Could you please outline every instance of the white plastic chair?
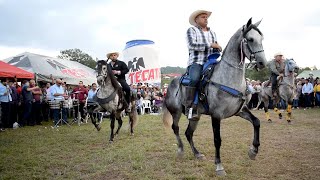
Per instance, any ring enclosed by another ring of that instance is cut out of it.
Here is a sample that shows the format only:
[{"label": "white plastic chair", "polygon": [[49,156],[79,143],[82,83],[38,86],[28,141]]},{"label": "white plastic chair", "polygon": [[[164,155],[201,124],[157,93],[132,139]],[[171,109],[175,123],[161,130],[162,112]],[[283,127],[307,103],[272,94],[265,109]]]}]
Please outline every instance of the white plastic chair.
[{"label": "white plastic chair", "polygon": [[152,112],[151,105],[151,101],[149,100],[143,100],[142,103],[141,114],[143,115],[145,113],[146,109],[149,109],[150,114]]}]

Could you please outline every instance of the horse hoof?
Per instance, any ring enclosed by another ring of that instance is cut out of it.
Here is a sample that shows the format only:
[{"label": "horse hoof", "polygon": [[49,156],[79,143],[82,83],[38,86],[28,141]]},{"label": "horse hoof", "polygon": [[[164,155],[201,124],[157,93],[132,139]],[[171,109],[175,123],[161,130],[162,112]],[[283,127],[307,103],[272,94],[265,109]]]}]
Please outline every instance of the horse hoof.
[{"label": "horse hoof", "polygon": [[248,152],[248,155],[251,160],[255,160],[255,158],[257,154],[258,153],[254,152],[254,151],[251,147]]},{"label": "horse hoof", "polygon": [[279,119],[282,119],[282,114],[279,114]]},{"label": "horse hoof", "polygon": [[101,129],[101,127],[99,125],[96,127],[97,131],[100,131]]},{"label": "horse hoof", "polygon": [[109,140],[109,144],[112,144],[113,142],[113,140]]},{"label": "horse hoof", "polygon": [[134,136],[134,133],[132,133],[129,135]]},{"label": "horse hoof", "polygon": [[178,148],[177,155],[178,158],[182,158],[184,156],[184,152],[182,148]]},{"label": "horse hoof", "polygon": [[199,154],[196,155],[196,158],[199,160],[206,160],[206,159],[205,155],[199,153]]},{"label": "horse hoof", "polygon": [[288,124],[291,124],[291,120],[287,120]]},{"label": "horse hoof", "polygon": [[270,119],[267,120],[269,121],[267,122],[272,123],[272,120]]},{"label": "horse hoof", "polygon": [[223,170],[216,170],[216,175],[219,176],[226,176],[226,172]]}]

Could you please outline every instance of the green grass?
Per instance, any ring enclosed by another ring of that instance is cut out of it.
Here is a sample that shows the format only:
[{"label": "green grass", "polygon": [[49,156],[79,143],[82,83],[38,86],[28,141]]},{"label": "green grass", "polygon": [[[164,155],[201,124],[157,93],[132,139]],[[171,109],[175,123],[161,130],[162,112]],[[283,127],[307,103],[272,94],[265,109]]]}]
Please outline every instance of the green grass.
[{"label": "green grass", "polygon": [[149,115],[139,116],[139,121],[135,129],[135,136],[130,136],[128,130],[128,119],[124,117],[124,124],[119,135],[112,144],[108,143],[110,128],[108,119],[103,122],[101,131],[97,132],[91,124],[85,124],[80,126],[74,125],[70,127],[64,126],[53,130],[48,123],[42,126],[27,127],[0,133],[0,179],[238,179],[320,179],[320,109],[304,110],[293,110],[294,119],[292,125],[288,125],[284,120],[277,120],[275,113],[270,113],[275,122],[270,124],[266,122],[262,111],[253,111],[261,120],[261,142],[260,151],[255,161],[250,160],[246,154],[252,142],[253,129],[250,123],[237,117],[230,118],[222,121],[221,129],[222,141],[221,154],[222,162],[227,173],[226,177],[219,178],[215,176],[214,151],[212,132],[210,120],[207,116],[203,116],[195,133],[194,139],[196,146],[206,156],[206,160],[195,160],[184,134],[188,121],[183,117],[180,121],[181,133],[185,146],[185,155],[180,159],[176,157],[177,146],[175,137],[171,129],[165,129],[160,116]]}]

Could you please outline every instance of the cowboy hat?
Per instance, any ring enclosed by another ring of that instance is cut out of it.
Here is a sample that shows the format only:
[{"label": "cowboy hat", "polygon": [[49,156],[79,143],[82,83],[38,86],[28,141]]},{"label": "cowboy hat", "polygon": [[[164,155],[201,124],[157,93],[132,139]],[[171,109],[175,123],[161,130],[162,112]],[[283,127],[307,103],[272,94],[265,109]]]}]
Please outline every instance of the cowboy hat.
[{"label": "cowboy hat", "polygon": [[201,14],[207,14],[208,18],[209,18],[212,13],[212,12],[204,10],[198,10],[194,11],[190,16],[189,19],[189,23],[194,26],[198,25],[197,24],[195,21],[196,17]]},{"label": "cowboy hat", "polygon": [[117,56],[119,56],[119,52],[109,52],[111,53],[107,53],[106,56],[107,58],[111,57],[109,56],[113,54],[117,54]]},{"label": "cowboy hat", "polygon": [[284,56],[283,53],[279,52],[278,52],[274,54],[274,57],[279,56]]}]

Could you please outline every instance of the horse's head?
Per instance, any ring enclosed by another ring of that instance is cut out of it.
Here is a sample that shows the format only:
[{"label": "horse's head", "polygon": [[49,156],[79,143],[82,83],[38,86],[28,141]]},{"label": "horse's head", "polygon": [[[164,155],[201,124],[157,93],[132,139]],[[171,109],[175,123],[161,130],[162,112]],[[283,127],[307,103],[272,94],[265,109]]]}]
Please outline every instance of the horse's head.
[{"label": "horse's head", "polygon": [[97,75],[97,81],[100,86],[103,85],[105,80],[108,76],[108,66],[107,61],[103,60],[99,60],[97,63],[96,69]]},{"label": "horse's head", "polygon": [[[241,49],[242,49],[241,53],[244,53],[245,57],[246,57],[250,60],[250,64],[256,69],[261,69],[265,67],[267,62],[264,52],[262,42],[263,39],[263,35],[259,29],[258,28],[259,23],[260,25],[261,19],[258,23],[252,24],[252,19],[250,18],[246,25],[243,26],[242,31]],[[245,58],[241,54],[241,58]]]},{"label": "horse's head", "polygon": [[287,59],[285,62],[285,67],[286,75],[289,75],[286,73],[290,73],[290,74],[294,72],[294,73],[298,73],[299,68],[295,61],[292,59]]}]

